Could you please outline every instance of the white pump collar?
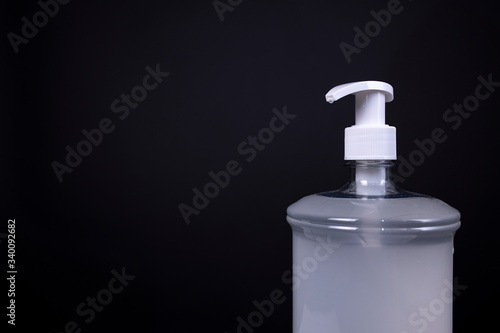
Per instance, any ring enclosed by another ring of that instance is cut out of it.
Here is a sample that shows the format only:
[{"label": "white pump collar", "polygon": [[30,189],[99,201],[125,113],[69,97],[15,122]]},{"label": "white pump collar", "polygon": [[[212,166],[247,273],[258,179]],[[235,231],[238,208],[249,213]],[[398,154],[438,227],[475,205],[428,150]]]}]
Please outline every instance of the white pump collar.
[{"label": "white pump collar", "polygon": [[333,88],[325,95],[326,99],[330,104],[351,93],[355,95],[355,125],[345,129],[345,160],[393,160],[397,159],[396,148],[396,128],[385,124],[385,103],[392,101],[394,97],[392,86],[384,82],[376,81],[362,81],[339,85]]}]

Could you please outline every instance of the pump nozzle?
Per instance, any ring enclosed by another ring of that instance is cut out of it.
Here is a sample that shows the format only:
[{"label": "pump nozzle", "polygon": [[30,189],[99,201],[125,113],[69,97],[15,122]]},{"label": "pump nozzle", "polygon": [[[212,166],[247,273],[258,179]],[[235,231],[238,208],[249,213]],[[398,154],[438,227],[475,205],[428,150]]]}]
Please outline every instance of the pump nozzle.
[{"label": "pump nozzle", "polygon": [[333,103],[341,98],[350,94],[355,94],[361,92],[375,92],[377,91],[383,93],[387,99],[386,102],[391,102],[393,99],[393,87],[385,82],[377,81],[360,81],[358,82],[348,83],[336,86],[329,91],[326,95],[326,99],[329,103]]},{"label": "pump nozzle", "polygon": [[375,81],[361,81],[339,85],[333,88],[325,95],[327,102],[332,103],[347,95],[351,94],[355,94],[355,125],[345,129],[345,160],[396,160],[396,129],[385,124],[385,103],[392,101],[394,97],[393,92],[393,87],[385,82]]}]

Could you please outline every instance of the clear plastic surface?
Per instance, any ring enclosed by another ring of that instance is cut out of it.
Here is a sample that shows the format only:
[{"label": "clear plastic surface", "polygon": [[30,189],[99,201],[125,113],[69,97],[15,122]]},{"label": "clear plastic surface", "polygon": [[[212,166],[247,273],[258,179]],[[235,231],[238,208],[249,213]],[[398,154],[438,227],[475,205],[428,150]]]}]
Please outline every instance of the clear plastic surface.
[{"label": "clear plastic surface", "polygon": [[[390,162],[357,162],[350,165],[353,169],[351,181],[340,190],[310,195],[291,205],[287,211],[287,220],[293,229],[293,324],[295,333],[408,333],[413,332],[452,333],[453,265],[453,235],[460,225],[460,215],[457,210],[437,199],[399,190],[390,180]],[[360,167],[384,170],[384,177],[376,181],[370,177],[371,172],[355,172]],[[368,192],[360,186],[381,186],[385,188],[384,194],[374,195],[359,195]],[[369,179],[361,179],[363,174],[367,174]]]}]

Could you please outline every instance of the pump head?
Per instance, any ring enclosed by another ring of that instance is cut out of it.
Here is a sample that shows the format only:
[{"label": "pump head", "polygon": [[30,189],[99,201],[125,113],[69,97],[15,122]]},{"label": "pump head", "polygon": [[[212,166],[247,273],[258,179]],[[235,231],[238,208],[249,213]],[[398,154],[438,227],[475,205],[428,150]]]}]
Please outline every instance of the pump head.
[{"label": "pump head", "polygon": [[345,160],[396,160],[396,128],[385,124],[385,103],[392,101],[394,97],[393,92],[393,87],[385,82],[375,81],[362,81],[339,85],[333,88],[325,95],[326,99],[330,104],[351,93],[355,95],[355,125],[345,128]]}]

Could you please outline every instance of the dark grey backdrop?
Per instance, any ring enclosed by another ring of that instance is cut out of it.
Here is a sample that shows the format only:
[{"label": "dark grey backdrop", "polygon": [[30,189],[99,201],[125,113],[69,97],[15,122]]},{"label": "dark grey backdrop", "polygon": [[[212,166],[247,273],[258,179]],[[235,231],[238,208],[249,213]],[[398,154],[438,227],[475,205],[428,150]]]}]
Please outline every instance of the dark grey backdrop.
[{"label": "dark grey backdrop", "polygon": [[[221,17],[211,1],[71,1],[57,6],[45,0],[52,17],[40,13],[42,6],[36,1],[10,3],[0,11],[3,36],[0,60],[2,176],[2,234],[7,232],[7,219],[16,219],[17,248],[16,319],[19,332],[35,328],[41,332],[77,331],[76,325],[84,332],[237,332],[238,317],[247,318],[256,308],[252,302],[267,300],[273,290],[283,291],[282,303],[253,330],[257,332],[291,332],[291,290],[281,275],[291,268],[291,231],[285,220],[285,207],[307,194],[338,188],[348,179],[343,163],[343,129],[354,122],[352,97],[329,106],[323,96],[334,85],[366,79],[387,81],[395,87],[395,100],[387,106],[387,123],[398,128],[398,154],[417,166],[407,172],[402,188],[438,197],[461,211],[463,224],[455,239],[455,275],[466,288],[455,302],[455,332],[479,332],[496,326],[499,292],[496,199],[498,181],[496,161],[500,89],[490,86],[489,96],[475,105],[479,77],[500,83],[498,59],[498,13],[492,2],[420,1],[315,1],[220,1]],[[234,159],[242,170],[186,225],[178,204],[192,205],[193,188],[202,189],[211,179],[209,172],[218,172]],[[273,139],[262,134],[269,143],[251,159],[245,142],[268,126],[275,108],[282,113],[283,108],[295,116]],[[67,146],[77,150],[78,143],[86,156],[59,180],[53,168],[54,161],[66,165]],[[429,156],[419,155],[415,140],[426,140],[437,127],[448,137]],[[33,15],[40,26],[37,33],[25,27],[28,36],[16,51],[8,37],[11,32],[22,37],[23,16],[33,24]],[[339,47],[342,42],[360,46],[349,63]],[[88,299],[98,296],[108,304],[82,315],[76,310],[89,310]],[[142,88],[147,66],[164,74],[144,81],[151,91]],[[452,113],[454,105],[465,101],[474,112]],[[369,22],[389,5],[391,20],[381,14],[382,25]],[[6,242],[2,238],[1,275],[6,275]],[[94,133],[92,151],[84,142],[83,130]],[[129,275],[121,290],[113,272]],[[356,37],[356,27],[364,31],[367,23],[371,38]],[[122,101],[120,95],[132,93],[142,102]],[[1,292],[3,312],[7,303],[7,284]],[[104,121],[103,129],[112,132],[99,136],[94,130]]]}]

